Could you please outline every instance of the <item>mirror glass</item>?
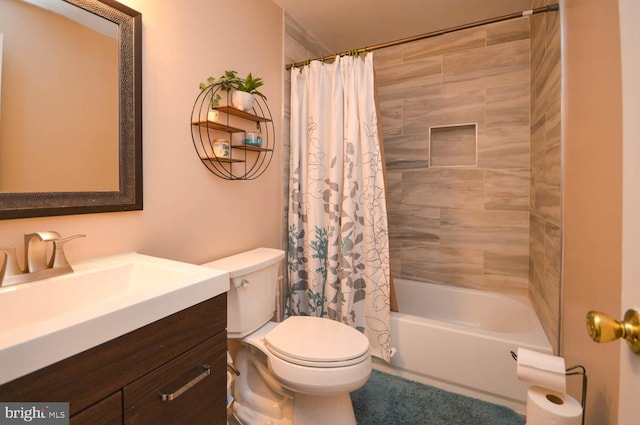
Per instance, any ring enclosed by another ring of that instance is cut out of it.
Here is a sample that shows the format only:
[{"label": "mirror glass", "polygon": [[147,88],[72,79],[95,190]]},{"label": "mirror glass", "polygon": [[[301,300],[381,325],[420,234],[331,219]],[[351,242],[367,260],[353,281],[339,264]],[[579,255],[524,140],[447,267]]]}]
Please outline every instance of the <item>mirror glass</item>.
[{"label": "mirror glass", "polygon": [[142,209],[141,148],[140,14],[117,2],[92,0],[0,0],[0,163],[0,218],[11,218]]}]

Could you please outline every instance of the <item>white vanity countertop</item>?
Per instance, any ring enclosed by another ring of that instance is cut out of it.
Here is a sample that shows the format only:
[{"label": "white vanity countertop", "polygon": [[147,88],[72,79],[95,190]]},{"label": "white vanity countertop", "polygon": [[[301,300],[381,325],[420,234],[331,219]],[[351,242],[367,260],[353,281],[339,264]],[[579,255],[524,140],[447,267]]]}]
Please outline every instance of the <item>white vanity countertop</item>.
[{"label": "white vanity countertop", "polygon": [[229,287],[229,276],[225,271],[134,253],[130,253],[73,263],[74,273],[33,282],[0,288],[0,385],[120,336],[228,291]]}]

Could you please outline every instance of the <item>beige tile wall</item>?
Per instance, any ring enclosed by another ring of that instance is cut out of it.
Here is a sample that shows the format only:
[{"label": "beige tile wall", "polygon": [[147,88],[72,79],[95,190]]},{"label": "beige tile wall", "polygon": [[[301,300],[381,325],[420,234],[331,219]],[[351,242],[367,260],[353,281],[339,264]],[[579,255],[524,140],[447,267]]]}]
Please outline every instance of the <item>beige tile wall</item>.
[{"label": "beige tile wall", "polygon": [[[491,291],[527,295],[529,275],[529,213],[530,75],[529,22],[527,17],[432,38],[375,52],[374,60],[389,184],[389,210],[392,270],[395,276]],[[452,167],[429,167],[429,127],[477,123],[476,153],[472,153],[467,133],[457,142],[447,135],[438,141],[438,152],[431,152],[432,165],[445,164]],[[471,155],[477,155],[477,165],[471,165]],[[448,150],[440,143],[451,141]]]},{"label": "beige tile wall", "polygon": [[[560,296],[561,286],[561,134],[560,130],[561,80],[561,70],[560,17],[558,12],[534,15],[531,19],[531,65],[532,69],[531,88],[531,159],[530,204],[531,208],[530,221],[529,294],[539,318],[556,353],[559,346]],[[540,7],[552,2],[545,0],[536,0],[533,7]]]}]

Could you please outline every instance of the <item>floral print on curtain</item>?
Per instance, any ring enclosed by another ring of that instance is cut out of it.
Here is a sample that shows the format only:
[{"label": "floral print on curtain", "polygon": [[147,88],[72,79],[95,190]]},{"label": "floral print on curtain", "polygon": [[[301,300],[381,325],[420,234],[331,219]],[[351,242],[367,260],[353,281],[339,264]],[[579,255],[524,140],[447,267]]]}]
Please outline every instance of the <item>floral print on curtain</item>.
[{"label": "floral print on curtain", "polygon": [[390,316],[389,299],[390,289],[387,217],[381,154],[377,129],[377,116],[374,97],[373,54],[369,53],[364,57],[339,57],[331,64],[315,61],[302,69],[291,69],[291,144],[288,235],[288,271],[289,289],[286,306],[286,315],[311,315],[341,321],[361,331],[369,338],[372,354],[388,361],[390,356]]}]

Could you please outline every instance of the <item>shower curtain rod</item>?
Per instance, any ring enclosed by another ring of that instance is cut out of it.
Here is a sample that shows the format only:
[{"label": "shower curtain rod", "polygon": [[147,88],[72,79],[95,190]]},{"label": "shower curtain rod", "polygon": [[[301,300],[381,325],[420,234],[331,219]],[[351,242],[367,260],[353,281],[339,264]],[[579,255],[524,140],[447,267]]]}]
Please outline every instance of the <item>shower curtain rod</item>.
[{"label": "shower curtain rod", "polygon": [[319,60],[323,61],[333,59],[337,56],[350,55],[354,55],[380,49],[399,45],[428,38],[467,29],[503,21],[531,15],[559,10],[559,4],[553,4],[542,7],[536,8],[492,18],[452,27],[394,41],[388,42],[335,54],[285,65],[287,70],[296,67],[308,65],[312,61]]}]

